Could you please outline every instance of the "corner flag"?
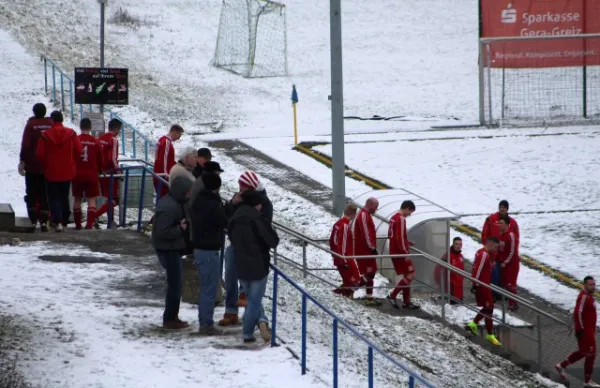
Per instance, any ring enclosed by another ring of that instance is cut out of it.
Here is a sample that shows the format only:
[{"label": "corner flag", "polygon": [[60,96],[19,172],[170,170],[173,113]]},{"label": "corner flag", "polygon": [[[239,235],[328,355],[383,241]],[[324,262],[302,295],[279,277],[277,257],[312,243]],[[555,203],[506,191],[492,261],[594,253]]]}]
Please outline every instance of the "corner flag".
[{"label": "corner flag", "polygon": [[293,87],[291,98],[293,104],[295,104],[299,102],[298,97],[298,95],[294,84]]}]

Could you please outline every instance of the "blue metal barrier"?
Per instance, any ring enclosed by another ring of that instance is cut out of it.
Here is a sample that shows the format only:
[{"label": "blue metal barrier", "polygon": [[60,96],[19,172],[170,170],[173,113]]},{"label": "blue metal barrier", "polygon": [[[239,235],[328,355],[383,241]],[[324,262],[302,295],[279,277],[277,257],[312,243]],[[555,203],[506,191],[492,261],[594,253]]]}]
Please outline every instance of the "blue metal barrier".
[{"label": "blue metal barrier", "polygon": [[271,345],[276,346],[278,283],[279,277],[285,280],[302,294],[302,311],[301,316],[302,324],[301,365],[302,374],[306,374],[307,340],[307,335],[306,331],[307,325],[307,301],[309,300],[324,312],[333,318],[333,384],[334,388],[338,388],[338,325],[340,324],[356,337],[368,346],[368,388],[374,388],[374,372],[373,363],[374,351],[389,361],[396,367],[409,375],[408,384],[409,388],[414,388],[417,381],[424,387],[433,388],[434,386],[417,373],[413,371],[406,365],[396,360],[382,350],[374,343],[364,336],[338,316],[328,308],[324,306],[308,293],[299,285],[284,273],[276,266],[272,264],[270,266],[273,271],[272,334]]}]

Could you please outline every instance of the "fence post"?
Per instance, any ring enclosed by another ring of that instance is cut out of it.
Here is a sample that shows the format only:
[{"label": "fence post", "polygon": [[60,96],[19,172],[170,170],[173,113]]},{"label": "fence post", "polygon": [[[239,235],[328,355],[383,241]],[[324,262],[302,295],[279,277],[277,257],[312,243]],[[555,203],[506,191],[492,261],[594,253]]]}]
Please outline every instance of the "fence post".
[{"label": "fence post", "polygon": [[538,313],[536,321],[537,327],[538,355],[538,371],[541,375],[542,371],[542,320],[540,315]]},{"label": "fence post", "polygon": [[275,247],[274,250],[274,265],[278,265],[278,260],[277,247]]},{"label": "fence post", "polygon": [[493,124],[493,115],[492,111],[493,111],[492,105],[491,74],[491,50],[489,42],[486,46],[487,69],[488,83],[488,102],[489,116],[489,120],[488,127],[491,128]]},{"label": "fence post", "polygon": [[159,201],[161,197],[162,187],[163,185],[161,177],[159,176],[156,192],[156,196],[155,207],[157,206]]},{"label": "fence post", "polygon": [[409,388],[414,388],[415,386],[415,381],[414,376],[411,375],[409,378]]},{"label": "fence post", "polygon": [[587,67],[584,63],[582,74],[583,80],[582,88],[583,96],[582,95],[583,103],[582,105],[583,109],[583,118],[587,118],[588,117],[587,110]]},{"label": "fence post", "polygon": [[338,388],[338,322],[336,318],[333,321],[333,388]]},{"label": "fence post", "polygon": [[478,63],[479,63],[478,69],[479,81],[479,117],[480,125],[484,126],[485,122],[485,88],[484,65],[483,44],[480,39],[478,43],[479,51],[479,59]]},{"label": "fence post", "polygon": [[276,340],[277,318],[277,306],[278,284],[278,271],[276,268],[273,272],[273,287],[272,308],[272,312],[271,335],[272,333],[271,340],[271,347],[277,346]]},{"label": "fence post", "polygon": [[132,149],[133,157],[135,160],[136,156],[136,132],[131,126],[130,128],[132,131]]},{"label": "fence post", "polygon": [[[127,129],[127,125],[125,124],[124,123],[121,132],[121,150],[122,148],[121,154],[126,155],[125,150],[125,142],[126,138],[125,137],[125,133]],[[112,112],[110,114],[112,117]]]},{"label": "fence post", "polygon": [[115,182],[114,181],[114,173],[111,172],[109,180],[109,187],[108,204],[108,208],[107,216],[108,218],[107,227],[109,230],[112,226],[112,221],[114,212],[113,201],[113,190]]},{"label": "fence post", "polygon": [[302,375],[306,375],[306,354],[307,320],[307,298],[305,293],[303,291],[302,296],[302,302],[301,325],[301,359]]},{"label": "fence post", "polygon": [[52,70],[53,88],[53,103],[56,103],[56,83],[55,66],[53,62],[52,64]]},{"label": "fence post", "polygon": [[374,383],[373,362],[373,349],[370,345],[368,348],[368,386],[369,388],[373,388],[374,387]]},{"label": "fence post", "polygon": [[79,104],[80,112],[80,118],[83,118],[83,104]]},{"label": "fence post", "polygon": [[303,277],[306,278],[307,278],[308,273],[307,272],[307,243],[304,241],[303,241],[302,245],[302,249],[303,269]]},{"label": "fence post", "polygon": [[47,60],[44,56],[43,60],[44,64],[44,72],[45,90],[45,95],[49,94],[48,93],[48,83],[47,66]]},{"label": "fence post", "polygon": [[145,159],[143,159],[147,162],[149,158],[148,157],[148,142],[145,138],[144,141],[144,147]]},{"label": "fence post", "polygon": [[137,232],[141,231],[142,214],[144,201],[144,191],[145,185],[146,171],[146,167],[142,168],[141,182],[140,189],[140,197],[139,204],[138,213]]},{"label": "fence post", "polygon": [[502,313],[502,317],[501,319],[503,324],[506,324],[506,308],[505,299],[504,295],[500,295],[501,299]]},{"label": "fence post", "polygon": [[124,187],[123,193],[121,195],[123,199],[123,203],[121,209],[122,213],[121,226],[125,226],[126,222],[127,201],[128,197],[128,191],[129,173],[130,170],[128,168],[125,172],[125,176]]},{"label": "fence post", "polygon": [[74,121],[74,92],[73,88],[74,84],[72,80],[69,80],[69,95],[70,111],[71,121]]},{"label": "fence post", "polygon": [[64,76],[61,70],[60,74],[61,92],[61,111],[64,111],[65,109],[64,89]]}]

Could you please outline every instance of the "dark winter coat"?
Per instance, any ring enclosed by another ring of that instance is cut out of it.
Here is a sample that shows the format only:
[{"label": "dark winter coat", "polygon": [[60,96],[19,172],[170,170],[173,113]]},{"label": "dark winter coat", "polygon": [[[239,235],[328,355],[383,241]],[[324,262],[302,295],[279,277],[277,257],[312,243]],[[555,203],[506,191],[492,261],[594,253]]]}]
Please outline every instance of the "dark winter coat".
[{"label": "dark winter coat", "polygon": [[39,118],[31,117],[28,121],[23,132],[22,143],[21,145],[20,158],[25,164],[25,168],[28,173],[37,174],[44,174],[44,167],[41,162],[37,159],[36,152],[38,144],[43,132],[51,128],[53,123],[53,121],[49,118]]},{"label": "dark winter coat", "polygon": [[197,163],[192,172],[193,174],[197,179],[200,178],[204,170],[202,166],[198,163]]},{"label": "dark winter coat", "polygon": [[[262,199],[261,203],[262,207],[260,213],[263,217],[268,223],[269,225],[272,223],[273,215],[273,207],[272,203],[268,197],[265,189],[259,191]],[[229,217],[233,216],[238,208],[239,208],[241,204],[233,205],[230,200],[226,205],[226,211]]]},{"label": "dark winter coat", "polygon": [[279,238],[276,232],[261,213],[251,206],[245,205],[241,205],[236,211],[231,220],[228,227],[229,237],[234,249],[235,260],[239,279],[247,281],[254,281],[263,279],[269,274],[270,256],[269,250],[276,247],[279,242]]},{"label": "dark winter coat", "polygon": [[186,202],[186,195],[192,185],[192,181],[184,177],[178,177],[171,183],[171,187],[168,193],[158,203],[155,210],[154,221],[152,227],[152,241],[153,247],[157,250],[169,250],[184,251],[186,247],[185,237],[185,232],[181,229],[180,224],[181,220],[185,218],[184,206]]},{"label": "dark winter coat", "polygon": [[191,211],[192,231],[192,238],[194,249],[211,250],[218,250],[222,247],[224,236],[224,230],[227,226],[227,217],[219,194],[206,190],[202,190],[193,200]]}]

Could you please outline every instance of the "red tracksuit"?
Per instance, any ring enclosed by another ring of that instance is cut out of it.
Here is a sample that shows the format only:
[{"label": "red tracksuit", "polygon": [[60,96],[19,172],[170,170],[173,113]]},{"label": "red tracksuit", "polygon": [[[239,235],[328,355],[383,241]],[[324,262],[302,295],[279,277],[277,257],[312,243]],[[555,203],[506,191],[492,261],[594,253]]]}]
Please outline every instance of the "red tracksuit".
[{"label": "red tracksuit", "polygon": [[[501,216],[499,212],[496,212],[486,218],[482,230],[481,239],[482,244],[485,244],[486,239],[489,237],[495,237],[500,239],[501,233],[500,228],[498,222]],[[507,232],[515,232],[517,243],[517,245],[520,241],[520,235],[519,228],[518,224],[514,218],[510,217],[510,221]]]},{"label": "red tracksuit", "polygon": [[[335,223],[331,233],[329,242],[331,251],[343,256],[353,256],[353,247],[352,234],[350,228],[350,221],[347,217],[343,217]],[[343,259],[333,256],[333,262],[339,272],[343,282],[340,288],[336,289],[335,292],[349,296],[353,296],[353,288],[359,287],[360,281],[360,275],[355,259]]]},{"label": "red tracksuit", "polygon": [[[99,142],[102,148],[102,171],[107,175],[119,173],[118,156],[118,140],[111,132],[107,132],[98,138]],[[113,177],[112,188],[112,194],[110,191],[111,180],[109,176],[105,178],[100,178],[99,181],[102,194],[107,199],[112,195],[112,201],[107,201],[97,210],[96,217],[97,218],[109,211],[111,222],[114,217],[113,208],[117,206],[119,194],[119,179]]]},{"label": "red tracksuit", "polygon": [[579,333],[578,344],[578,350],[570,354],[560,365],[563,368],[580,360],[585,357],[584,367],[585,383],[590,382],[594,367],[594,362],[596,354],[596,341],[595,337],[597,318],[597,312],[596,303],[593,295],[583,290],[578,296],[573,316],[576,333]]},{"label": "red tracksuit", "polygon": [[[354,251],[356,256],[365,256],[372,255],[374,250],[376,250],[376,234],[374,222],[372,216],[366,210],[362,209],[358,214],[353,223]],[[368,258],[364,259],[356,258],[357,265],[366,283],[366,289],[367,297],[371,297],[373,292],[373,280],[377,271],[377,263],[375,258]]]},{"label": "red tracksuit", "polygon": [[[72,193],[74,197],[85,198],[94,198],[100,195],[99,180],[98,176],[101,171],[103,151],[99,140],[90,134],[82,134],[78,136],[82,146],[81,158],[77,160],[76,171],[76,176],[72,185]],[[86,228],[91,229],[96,218],[96,207],[88,204]],[[81,207],[73,207],[74,220],[77,228],[81,228],[82,224],[82,212]]]},{"label": "red tracksuit", "polygon": [[[464,279],[462,275],[452,272],[450,274],[450,293],[452,297],[462,300],[463,299]],[[456,251],[450,246],[450,259],[449,264],[456,268],[464,271],[464,258],[461,251]],[[435,273],[435,279],[438,284],[446,284],[447,280],[447,272],[439,266],[436,266]],[[447,262],[447,253],[445,253],[441,259]]]},{"label": "red tracksuit", "polygon": [[[499,252],[497,255],[497,260],[504,265],[501,272],[502,285],[509,291],[514,294],[517,294],[517,280],[520,267],[519,246],[518,239],[514,231],[507,231],[499,237],[500,243]],[[517,302],[511,299],[509,301],[509,306],[515,307]]]},{"label": "red tracksuit", "polygon": [[36,152],[36,156],[44,168],[44,174],[48,182],[71,182],[75,176],[76,172],[76,161],[80,156],[82,148],[76,133],[70,128],[64,127],[62,123],[54,123],[51,129],[44,131],[38,144]]},{"label": "red tracksuit", "polygon": [[[168,181],[168,175],[170,172],[172,167],[176,164],[175,157],[175,152],[172,139],[167,135],[161,137],[158,141],[155,155],[154,170],[155,174],[167,174],[162,178]],[[168,185],[163,183],[159,185],[159,179],[154,178],[155,190],[160,199],[161,198],[168,193]],[[160,192],[159,193],[159,186],[160,186]]]},{"label": "red tracksuit", "polygon": [[[493,321],[491,317],[493,313],[494,303],[492,294],[492,290],[476,283],[473,283],[477,286],[476,293],[476,297],[477,305],[482,308],[473,321],[477,323],[485,318],[486,331],[491,335],[493,328]],[[489,285],[491,283],[492,273],[494,262],[490,254],[483,247],[477,251],[472,269],[472,277],[479,280],[485,284]]]},{"label": "red tracksuit", "polygon": [[[409,250],[410,246],[407,233],[406,218],[398,211],[390,220],[388,231],[389,247],[389,252],[391,255],[398,254],[409,254]],[[391,258],[397,275],[402,276],[390,296],[395,299],[401,290],[403,294],[403,303],[407,306],[410,302],[410,285],[412,281],[409,276],[415,273],[413,262],[409,257]]]}]

